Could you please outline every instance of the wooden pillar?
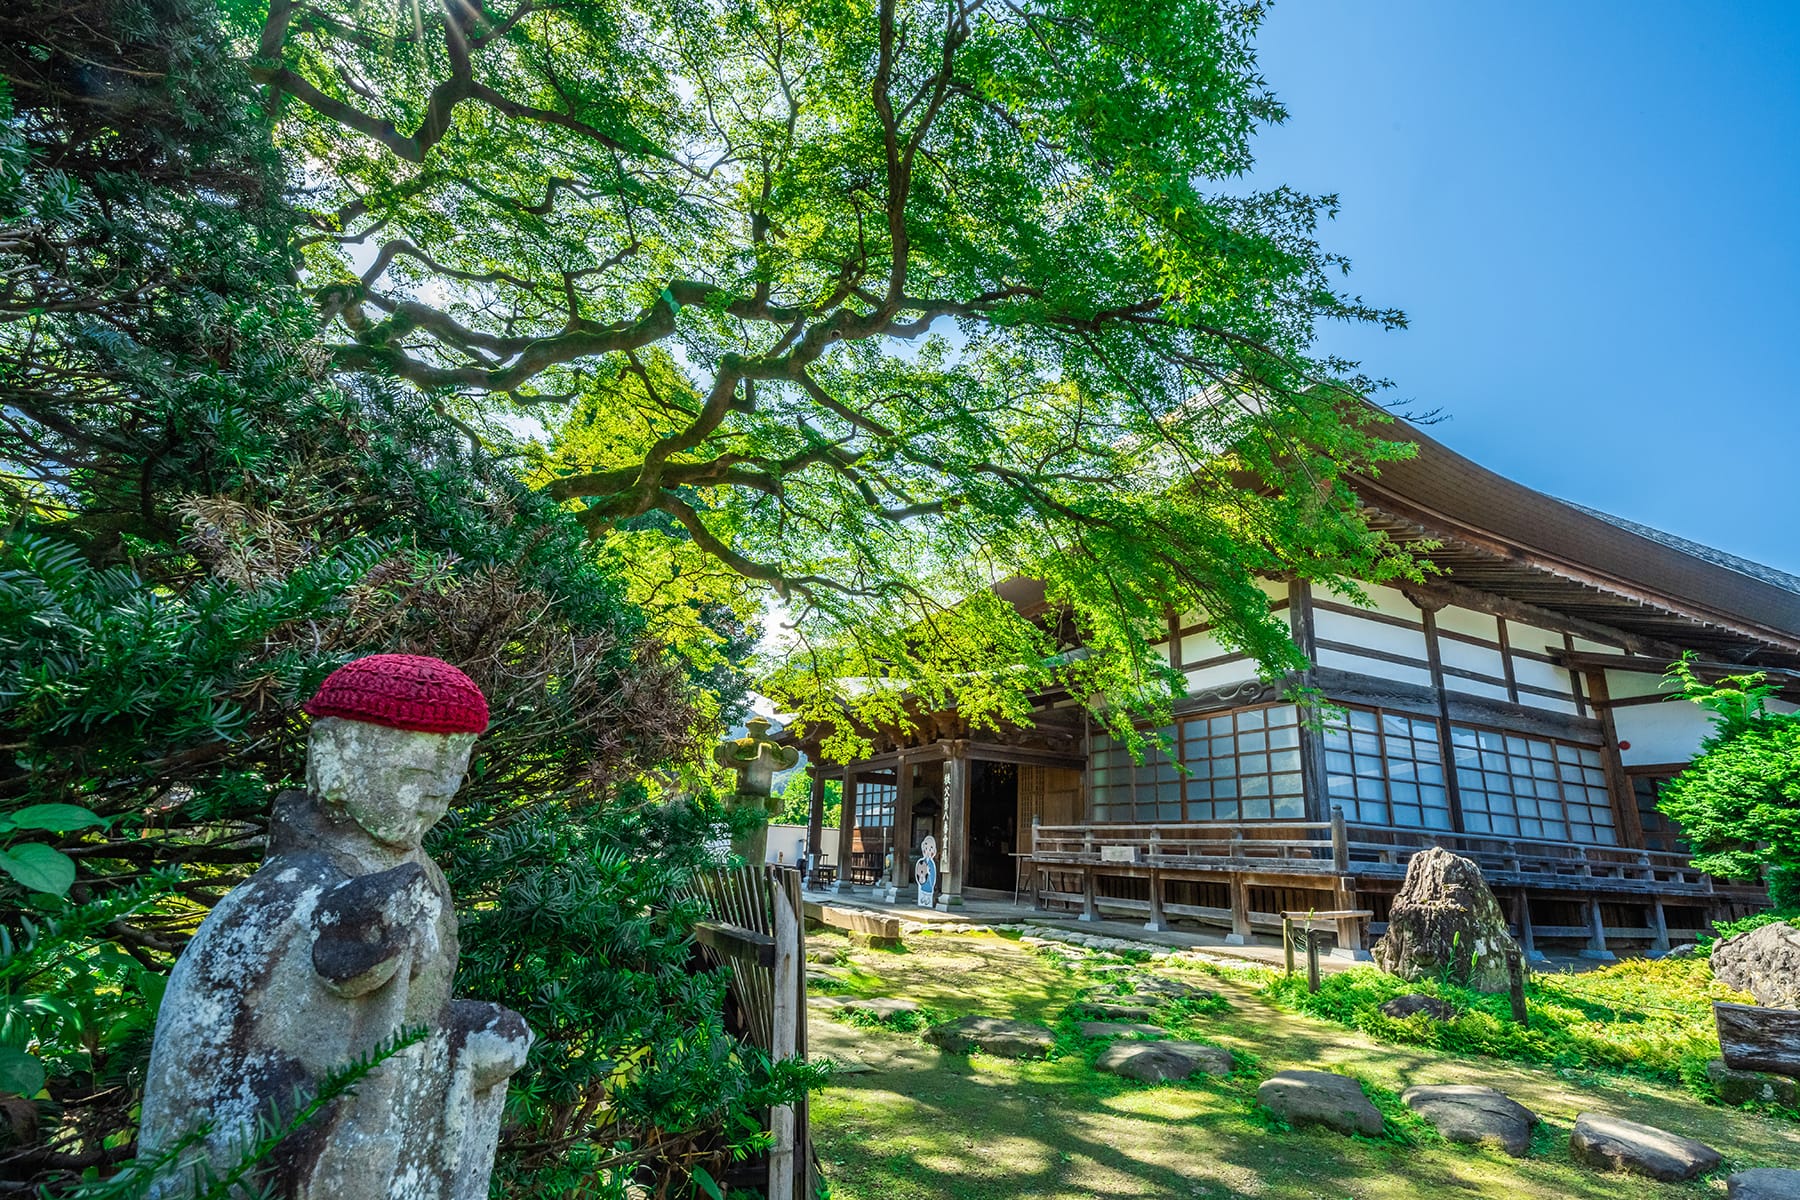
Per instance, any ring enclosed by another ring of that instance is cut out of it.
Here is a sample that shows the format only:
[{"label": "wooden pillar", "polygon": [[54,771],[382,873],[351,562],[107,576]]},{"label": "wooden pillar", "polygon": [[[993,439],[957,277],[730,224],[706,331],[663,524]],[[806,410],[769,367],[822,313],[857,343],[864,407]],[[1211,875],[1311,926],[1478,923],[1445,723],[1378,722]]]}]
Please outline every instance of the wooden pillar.
[{"label": "wooden pillar", "polygon": [[1083,908],[1077,919],[1084,922],[1093,922],[1100,919],[1097,903],[1096,881],[1092,868],[1083,866],[1082,873]]},{"label": "wooden pillar", "polygon": [[[772,929],[775,955],[772,972],[771,1058],[778,1061],[804,1056],[800,1029],[806,1018],[803,960],[803,927],[797,903],[799,891],[797,874],[781,869],[768,869],[771,882]],[[770,1109],[770,1130],[774,1141],[769,1153],[768,1196],[789,1197],[796,1195],[796,1173],[803,1181],[808,1164],[800,1160],[797,1114],[793,1105],[778,1105]]]},{"label": "wooden pillar", "polygon": [[1150,905],[1149,918],[1144,927],[1147,931],[1158,932],[1167,931],[1168,927],[1165,917],[1163,896],[1162,892],[1163,882],[1158,872],[1152,869],[1150,873]]},{"label": "wooden pillar", "polygon": [[[1338,956],[1346,955],[1353,960],[1366,961],[1372,958],[1365,945],[1364,919],[1359,917],[1346,917],[1336,919],[1336,941]],[[1340,876],[1335,884],[1335,903],[1339,910],[1351,911],[1360,910],[1354,877]]]},{"label": "wooden pillar", "polygon": [[1597,898],[1590,897],[1587,902],[1589,915],[1590,935],[1587,947],[1580,952],[1580,957],[1602,961],[1613,961],[1617,958],[1607,947],[1600,903]]},{"label": "wooden pillar", "polygon": [[911,831],[913,804],[913,766],[903,754],[896,764],[896,780],[897,784],[892,842],[894,862],[888,884],[894,890],[896,898],[914,885],[911,870],[910,854],[912,847]]},{"label": "wooden pillar", "polygon": [[1030,867],[1032,904],[1034,911],[1044,911],[1047,907],[1042,894],[1040,869],[1035,858],[1038,850],[1041,821],[1038,815],[1034,815],[1032,823],[1030,849],[1033,856]]},{"label": "wooden pillar", "polygon": [[806,877],[807,887],[818,887],[817,869],[823,858],[821,846],[822,840],[824,803],[826,788],[820,763],[813,759],[808,765],[810,779],[807,842],[810,860]]},{"label": "wooden pillar", "polygon": [[[1314,726],[1319,714],[1302,711],[1298,732],[1305,820],[1309,822],[1325,821],[1329,797],[1322,732]],[[1317,641],[1309,584],[1303,580],[1296,580],[1289,583],[1289,608],[1290,628],[1296,645],[1308,659],[1309,665],[1299,681],[1302,686],[1313,686],[1312,665],[1317,657]]]},{"label": "wooden pillar", "polygon": [[1605,671],[1597,670],[1588,673],[1589,693],[1602,730],[1603,744],[1600,748],[1600,755],[1614,812],[1616,829],[1620,846],[1633,849],[1645,849],[1645,840],[1637,808],[1635,793],[1625,772],[1619,749],[1619,741]]},{"label": "wooden pillar", "polygon": [[1519,888],[1516,893],[1516,910],[1518,915],[1519,941],[1525,956],[1528,960],[1539,960],[1543,958],[1535,945],[1533,924],[1529,904],[1529,894],[1526,888]]},{"label": "wooden pillar", "polygon": [[963,743],[953,743],[945,763],[943,845],[939,848],[942,865],[939,894],[936,907],[946,910],[962,906],[967,856],[967,836],[966,825],[970,766]]},{"label": "wooden pillar", "polygon": [[1458,775],[1452,745],[1448,693],[1445,684],[1434,608],[1421,607],[1423,628],[1427,646],[1428,664],[1437,706],[1437,722],[1440,751],[1452,829],[1459,834],[1465,830]]},{"label": "wooden pillar", "polygon": [[847,894],[854,891],[850,878],[850,863],[855,825],[856,793],[857,776],[853,768],[846,766],[842,788],[841,817],[838,857],[839,861],[836,879],[833,889],[836,893]]},{"label": "wooden pillar", "polygon": [[1248,945],[1253,934],[1250,922],[1248,886],[1241,874],[1234,873],[1229,876],[1229,889],[1232,932],[1225,937],[1225,943],[1233,945]]},{"label": "wooden pillar", "polygon": [[1670,948],[1670,942],[1663,903],[1660,897],[1653,897],[1650,904],[1651,927],[1653,934],[1652,949],[1659,952],[1667,952]]}]

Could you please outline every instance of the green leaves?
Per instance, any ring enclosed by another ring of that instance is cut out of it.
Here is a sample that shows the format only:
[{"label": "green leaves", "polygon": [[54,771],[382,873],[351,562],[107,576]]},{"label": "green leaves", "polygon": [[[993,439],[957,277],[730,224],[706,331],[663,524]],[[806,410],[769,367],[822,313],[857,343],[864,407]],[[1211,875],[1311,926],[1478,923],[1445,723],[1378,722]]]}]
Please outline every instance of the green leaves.
[{"label": "green leaves", "polygon": [[21,1097],[33,1097],[43,1090],[46,1080],[43,1064],[33,1055],[10,1046],[0,1045],[0,1094],[9,1094]]},{"label": "green leaves", "polygon": [[66,894],[75,880],[76,872],[74,861],[62,852],[42,843],[19,843],[0,850],[0,869],[21,886],[29,890],[60,897]]},{"label": "green leaves", "polygon": [[54,803],[30,805],[10,813],[0,813],[0,833],[21,829],[66,833],[104,824],[102,818],[86,808],[71,804]]}]

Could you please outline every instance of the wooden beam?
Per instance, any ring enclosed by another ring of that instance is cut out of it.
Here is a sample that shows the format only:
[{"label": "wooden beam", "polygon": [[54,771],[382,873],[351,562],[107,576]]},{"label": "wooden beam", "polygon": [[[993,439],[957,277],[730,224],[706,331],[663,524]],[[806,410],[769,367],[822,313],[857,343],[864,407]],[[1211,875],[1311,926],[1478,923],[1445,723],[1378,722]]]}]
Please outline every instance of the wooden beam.
[{"label": "wooden beam", "polygon": [[1399,589],[1422,608],[1430,605],[1435,608],[1454,605],[1520,621],[1524,623],[1569,633],[1595,641],[1611,643],[1639,653],[1679,655],[1679,649],[1670,644],[1502,596],[1442,580],[1435,579],[1424,583],[1400,583]]}]

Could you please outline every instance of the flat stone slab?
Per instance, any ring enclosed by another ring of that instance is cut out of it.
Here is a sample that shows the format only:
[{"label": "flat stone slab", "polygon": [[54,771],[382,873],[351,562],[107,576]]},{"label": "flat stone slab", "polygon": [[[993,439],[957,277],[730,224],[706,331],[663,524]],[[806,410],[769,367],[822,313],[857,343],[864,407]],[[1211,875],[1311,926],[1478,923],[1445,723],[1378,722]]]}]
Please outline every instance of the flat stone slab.
[{"label": "flat stone slab", "polygon": [[1454,1006],[1439,998],[1419,993],[1413,993],[1394,998],[1381,1005],[1379,1011],[1392,1018],[1403,1019],[1422,1012],[1429,1019],[1435,1021],[1447,1021],[1455,1017],[1456,1013]]},{"label": "flat stone slab", "polygon": [[1726,1104],[1739,1105],[1756,1102],[1781,1104],[1790,1107],[1800,1106],[1800,1081],[1788,1076],[1738,1070],[1727,1065],[1722,1058],[1709,1061],[1706,1071],[1707,1077]]},{"label": "flat stone slab", "polygon": [[1716,1169],[1722,1158],[1717,1151],[1699,1141],[1650,1126],[1596,1113],[1580,1113],[1570,1137],[1570,1151],[1573,1158],[1597,1169],[1624,1171],[1666,1181],[1685,1181]]},{"label": "flat stone slab", "polygon": [[917,1002],[901,998],[883,997],[849,999],[837,1007],[844,1011],[863,1012],[885,1021],[902,1014],[918,1013],[920,1007]]},{"label": "flat stone slab", "polygon": [[1043,1026],[1015,1020],[976,1015],[971,1015],[938,1025],[927,1032],[926,1040],[947,1051],[963,1053],[975,1048],[1000,1057],[1028,1058],[1041,1056],[1051,1048],[1055,1039],[1051,1031]]},{"label": "flat stone slab", "polygon": [[1095,1069],[1144,1082],[1163,1082],[1183,1080],[1196,1073],[1225,1074],[1230,1070],[1230,1053],[1220,1048],[1193,1043],[1147,1042],[1120,1041],[1107,1048],[1095,1061]]},{"label": "flat stone slab", "polygon": [[1149,1005],[1125,1002],[1124,997],[1114,1000],[1090,1000],[1082,1001],[1076,1006],[1079,1010],[1111,1020],[1128,1021],[1140,1021],[1149,1019],[1155,1015],[1155,1008]]},{"label": "flat stone slab", "polygon": [[1217,992],[1188,982],[1151,976],[1135,981],[1136,989],[1140,996],[1161,996],[1176,1000],[1195,999],[1210,999],[1217,996]]},{"label": "flat stone slab", "polygon": [[1166,1031],[1156,1026],[1140,1023],[1097,1021],[1088,1021],[1080,1024],[1078,1028],[1082,1036],[1088,1038],[1133,1037],[1144,1037],[1159,1038],[1168,1036]]},{"label": "flat stone slab", "polygon": [[1727,1200],[1800,1200],[1800,1170],[1769,1168],[1756,1168],[1735,1173],[1727,1179]]},{"label": "flat stone slab", "polygon": [[1402,1102],[1433,1124],[1447,1141],[1472,1144],[1486,1143],[1496,1145],[1513,1157],[1525,1157],[1529,1149],[1531,1130],[1538,1120],[1534,1113],[1494,1089],[1470,1085],[1411,1086],[1402,1095]]},{"label": "flat stone slab", "polygon": [[1318,1124],[1346,1133],[1360,1133],[1371,1137],[1380,1136],[1384,1129],[1383,1118],[1355,1080],[1330,1072],[1307,1070],[1282,1071],[1261,1084],[1258,1090],[1258,1101],[1279,1116],[1293,1124]]}]

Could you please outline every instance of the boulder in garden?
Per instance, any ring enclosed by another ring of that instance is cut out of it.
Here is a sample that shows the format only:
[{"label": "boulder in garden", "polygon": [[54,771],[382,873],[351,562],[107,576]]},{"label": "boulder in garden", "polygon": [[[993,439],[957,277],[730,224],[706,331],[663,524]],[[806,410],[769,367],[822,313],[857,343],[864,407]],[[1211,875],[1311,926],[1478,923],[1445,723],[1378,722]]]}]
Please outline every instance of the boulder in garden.
[{"label": "boulder in garden", "polygon": [[1800,928],[1779,922],[1736,935],[1718,944],[1712,952],[1710,961],[1714,977],[1733,989],[1751,994],[1761,1006],[1800,1009]]},{"label": "boulder in garden", "polygon": [[1392,1018],[1403,1019],[1422,1012],[1429,1020],[1441,1022],[1453,1019],[1456,1015],[1456,1010],[1451,1004],[1439,998],[1419,993],[1413,993],[1393,998],[1380,1006],[1380,1013]]},{"label": "boulder in garden", "polygon": [[1373,948],[1373,959],[1382,970],[1408,980],[1442,977],[1482,992],[1502,992],[1509,987],[1508,958],[1520,952],[1508,929],[1504,912],[1490,891],[1476,862],[1435,846],[1412,856],[1402,889],[1392,903],[1387,931]]},{"label": "boulder in garden", "polygon": [[1727,1178],[1727,1200],[1800,1200],[1800,1170],[1776,1168],[1758,1168],[1737,1172]]},{"label": "boulder in garden", "polygon": [[1452,1142],[1494,1144],[1513,1157],[1523,1157],[1528,1153],[1531,1131],[1538,1119],[1534,1113],[1494,1089],[1469,1085],[1411,1086],[1402,1095],[1402,1102],[1434,1125],[1445,1139]]},{"label": "boulder in garden", "polygon": [[1722,1158],[1718,1152],[1702,1142],[1647,1125],[1594,1113],[1579,1114],[1569,1142],[1571,1157],[1597,1169],[1629,1172],[1665,1181],[1687,1181],[1718,1168]]},{"label": "boulder in garden", "polygon": [[934,1027],[925,1035],[928,1041],[945,1050],[963,1054],[974,1048],[1000,1057],[1017,1058],[1033,1058],[1044,1054],[1054,1045],[1054,1034],[1042,1026],[1014,1020],[972,1014]]},{"label": "boulder in garden", "polygon": [[1330,1072],[1306,1070],[1282,1071],[1261,1084],[1258,1090],[1258,1102],[1291,1124],[1318,1124],[1346,1133],[1358,1133],[1373,1137],[1381,1135],[1384,1129],[1383,1118],[1355,1080]]}]

